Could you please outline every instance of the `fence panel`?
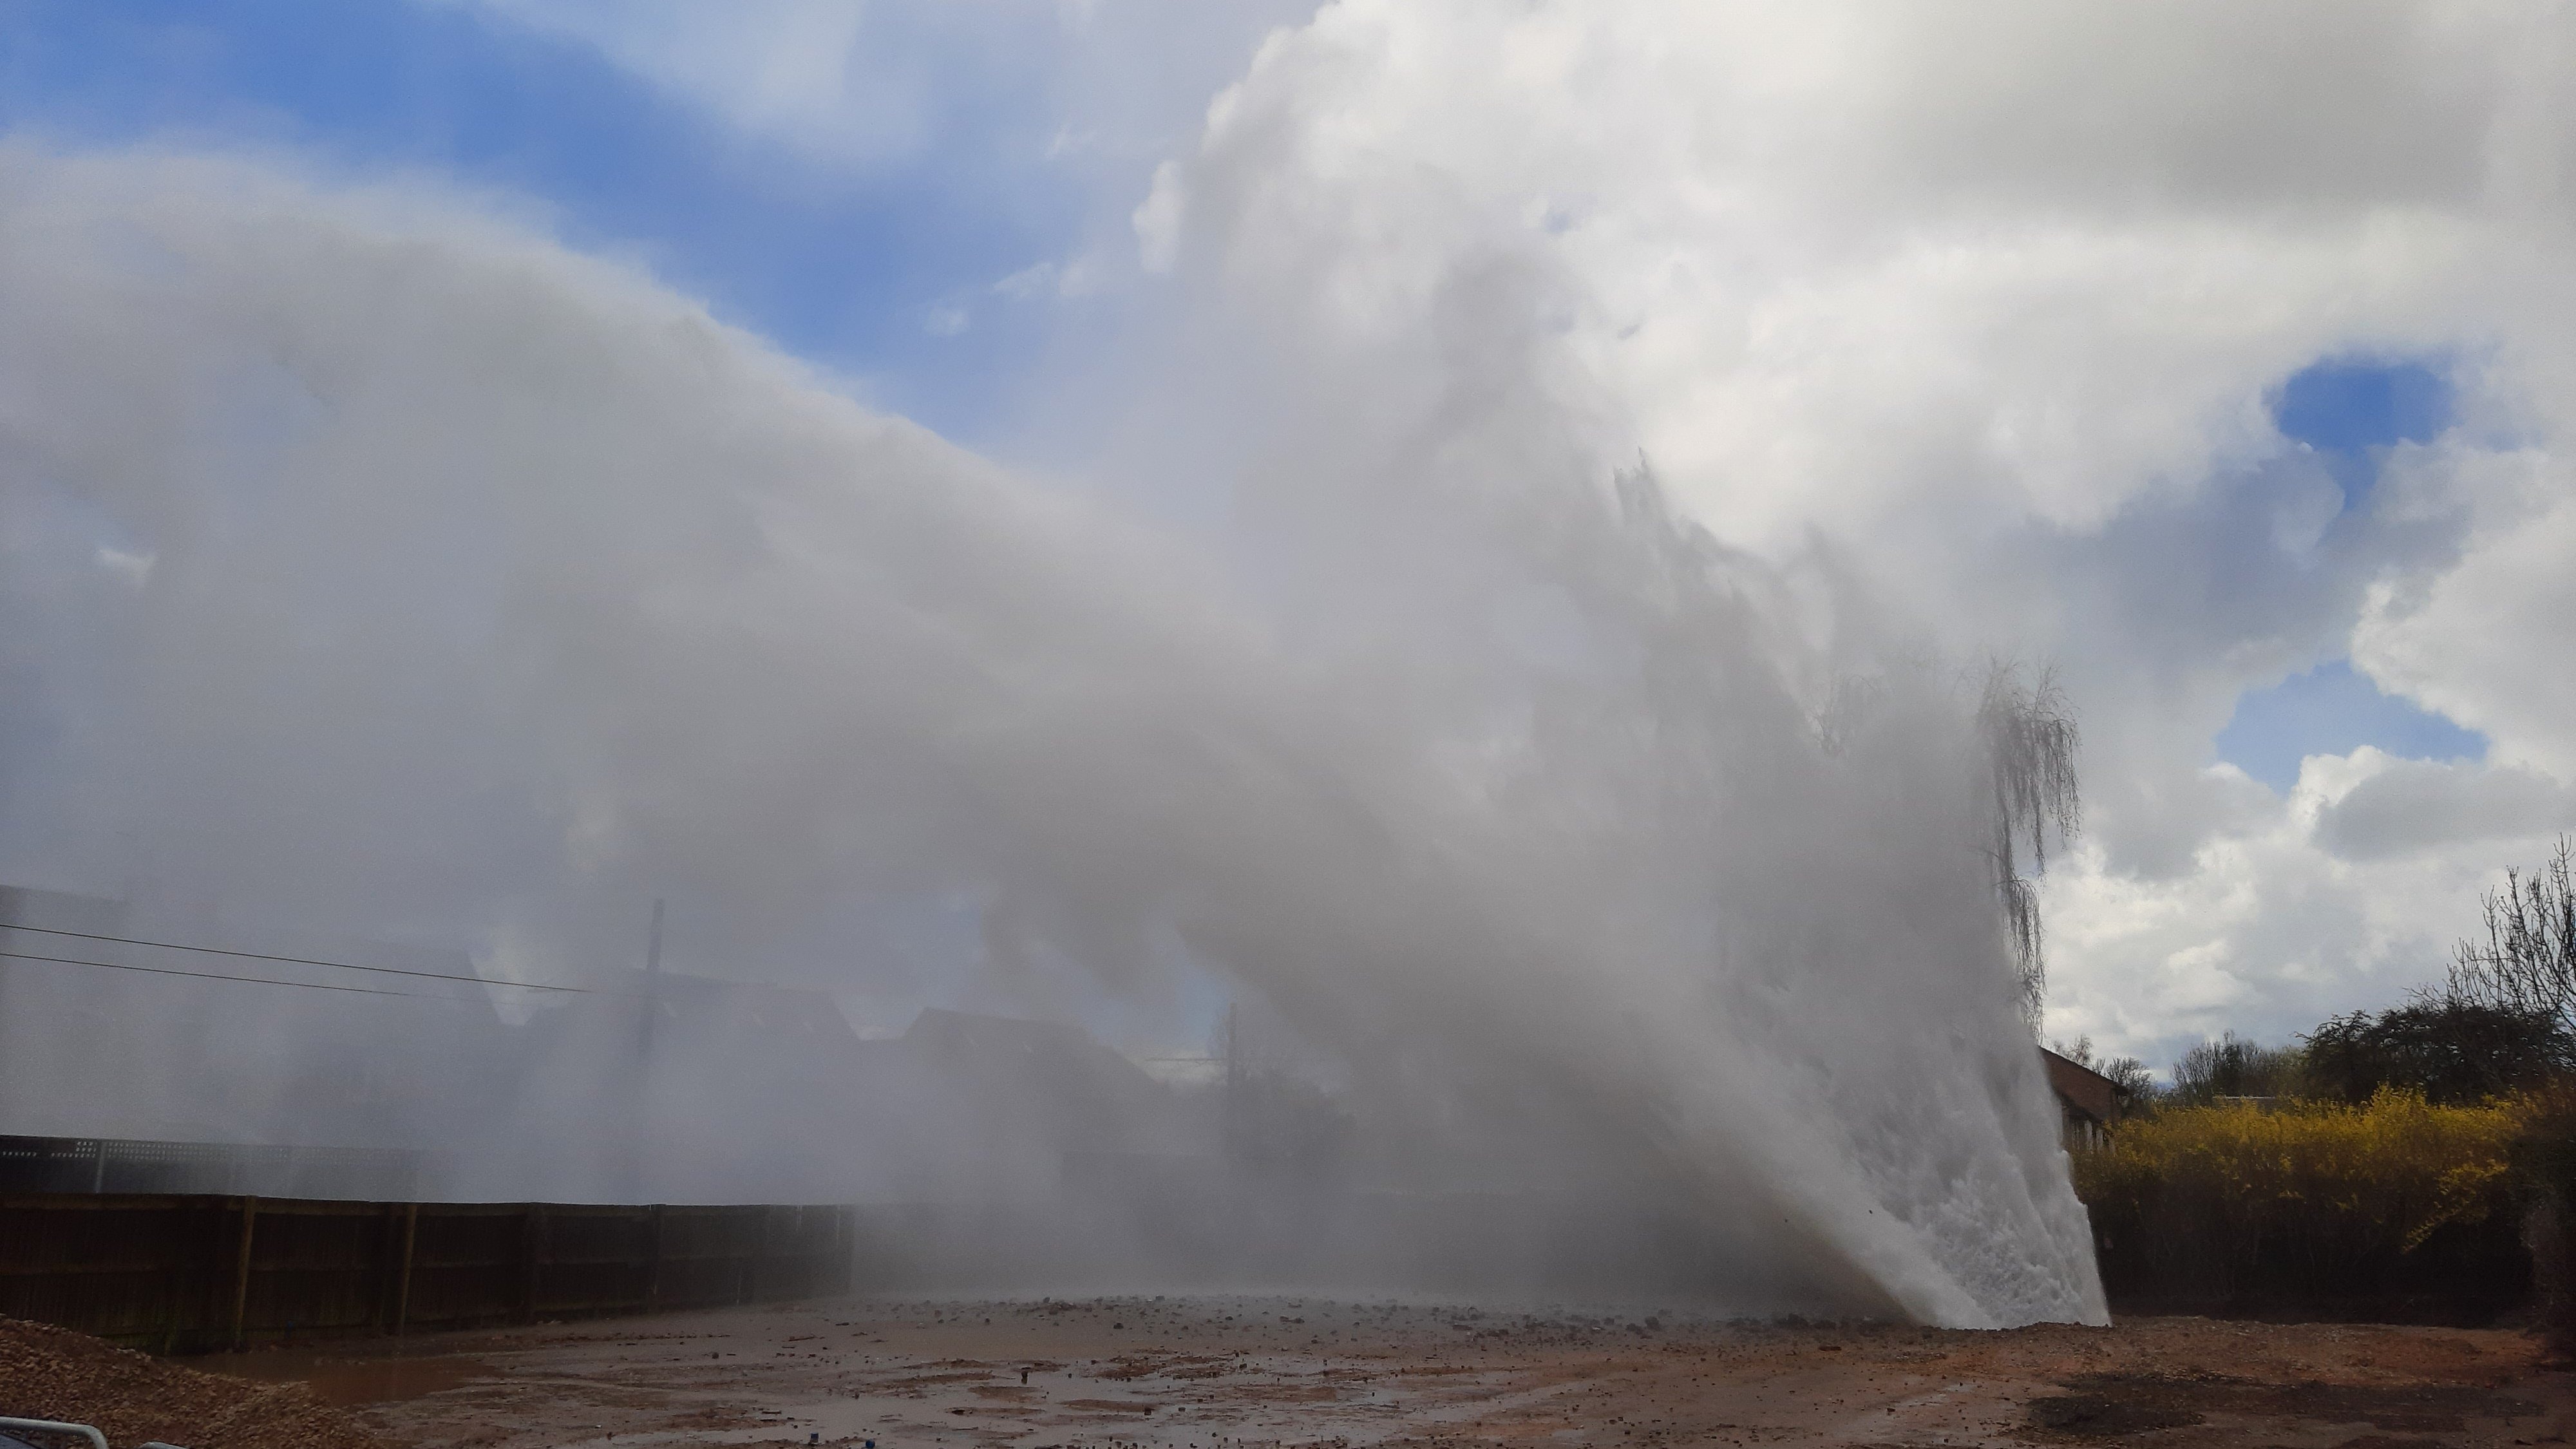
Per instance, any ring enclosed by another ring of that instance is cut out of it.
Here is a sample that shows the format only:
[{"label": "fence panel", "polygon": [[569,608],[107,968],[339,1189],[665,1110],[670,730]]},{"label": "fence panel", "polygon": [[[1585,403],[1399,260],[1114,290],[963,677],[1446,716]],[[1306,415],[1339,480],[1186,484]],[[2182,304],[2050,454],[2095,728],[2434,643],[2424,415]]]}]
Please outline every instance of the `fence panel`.
[{"label": "fence panel", "polygon": [[468,1327],[794,1298],[848,1290],[856,1233],[845,1207],[446,1204],[78,1192],[0,1197],[0,1314],[53,1323],[158,1351],[197,1351],[249,1344]]}]

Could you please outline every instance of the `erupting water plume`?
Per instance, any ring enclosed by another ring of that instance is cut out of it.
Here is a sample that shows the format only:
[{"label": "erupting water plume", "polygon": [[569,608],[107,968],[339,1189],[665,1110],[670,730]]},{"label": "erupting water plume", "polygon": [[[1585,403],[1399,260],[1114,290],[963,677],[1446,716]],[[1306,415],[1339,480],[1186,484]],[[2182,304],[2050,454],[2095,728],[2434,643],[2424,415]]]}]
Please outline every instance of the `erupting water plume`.
[{"label": "erupting water plume", "polygon": [[[1020,479],[866,407],[678,296],[514,229],[231,163],[149,156],[66,159],[0,155],[0,469],[7,878],[127,899],[183,924],[193,909],[471,945],[487,973],[559,982],[628,957],[640,900],[669,895],[703,969],[863,992],[975,976],[1035,1006],[1204,1024],[1217,998],[1254,1003],[1362,1142],[1346,1171],[1371,1192],[1564,1194],[1651,1204],[1690,1234],[1674,1289],[1745,1307],[1895,1313],[1968,1326],[2104,1316],[2089,1243],[2021,1006],[2037,943],[2014,851],[2071,822],[2070,731],[2047,694],[1988,693],[1886,630],[1825,558],[1784,570],[1734,555],[1666,507],[1647,469],[1604,467],[1576,431],[1503,395],[1453,435],[1355,472],[1320,443],[1293,504],[1248,483],[1228,525],[1177,524]],[[638,1150],[578,1094],[582,1056],[447,1143],[526,1170],[498,1190],[616,1193]],[[861,1158],[887,1147],[819,1109],[778,1154]],[[636,1086],[733,1133],[723,1081]],[[14,961],[0,987],[27,1002],[49,979]],[[326,1045],[282,1029],[275,1052],[326,1064]],[[725,1186],[764,1192],[765,1161],[732,1161]],[[292,1113],[197,1090],[205,1113]],[[940,1123],[960,1152],[981,1117]]]}]

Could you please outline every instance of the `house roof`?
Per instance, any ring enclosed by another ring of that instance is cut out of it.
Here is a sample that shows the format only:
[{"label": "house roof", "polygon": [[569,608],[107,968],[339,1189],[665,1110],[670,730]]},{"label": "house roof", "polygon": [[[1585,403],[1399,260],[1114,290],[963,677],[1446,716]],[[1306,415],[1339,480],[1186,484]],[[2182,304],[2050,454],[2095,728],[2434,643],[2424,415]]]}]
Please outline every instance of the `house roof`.
[{"label": "house roof", "polygon": [[787,1033],[854,1042],[857,1036],[828,992],[821,989],[731,980],[664,971],[618,977],[626,993],[653,997],[666,1019],[698,1018],[736,1028]]},{"label": "house roof", "polygon": [[2098,1123],[2108,1124],[2117,1118],[2120,1090],[2112,1079],[2054,1051],[2042,1047],[2041,1054],[2052,1089],[2065,1105]]}]

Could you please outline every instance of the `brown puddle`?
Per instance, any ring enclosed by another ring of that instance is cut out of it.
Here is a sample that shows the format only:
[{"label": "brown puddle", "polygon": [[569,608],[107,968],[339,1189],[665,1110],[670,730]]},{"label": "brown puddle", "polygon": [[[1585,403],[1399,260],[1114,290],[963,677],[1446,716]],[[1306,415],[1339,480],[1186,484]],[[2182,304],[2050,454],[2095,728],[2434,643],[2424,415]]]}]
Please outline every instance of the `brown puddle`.
[{"label": "brown puddle", "polygon": [[396,1356],[336,1357],[304,1350],[273,1350],[214,1355],[190,1361],[190,1366],[205,1371],[271,1383],[303,1382],[327,1405],[346,1407],[418,1398],[496,1376],[496,1370],[481,1360],[450,1355],[409,1358]]}]

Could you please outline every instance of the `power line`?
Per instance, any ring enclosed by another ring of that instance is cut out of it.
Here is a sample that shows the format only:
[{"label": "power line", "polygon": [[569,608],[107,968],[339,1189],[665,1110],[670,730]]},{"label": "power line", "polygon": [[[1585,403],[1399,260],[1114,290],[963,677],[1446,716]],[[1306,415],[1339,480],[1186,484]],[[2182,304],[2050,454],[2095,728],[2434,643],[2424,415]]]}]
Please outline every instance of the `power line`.
[{"label": "power line", "polygon": [[[129,938],[0,922],[0,930],[16,930],[103,942],[193,952],[286,964],[298,964],[371,973],[463,982],[478,985],[575,994],[591,994],[591,988],[487,979],[482,977],[340,962]],[[33,957],[24,959],[56,960],[63,958]],[[110,963],[72,962],[76,964],[106,965]],[[262,979],[225,977],[220,979]],[[171,972],[184,975],[203,973]]]},{"label": "power line", "polygon": [[354,986],[234,975],[46,956],[27,953],[0,951],[0,957],[28,961],[77,965],[150,974],[291,987],[417,999],[441,999],[418,993]]}]

